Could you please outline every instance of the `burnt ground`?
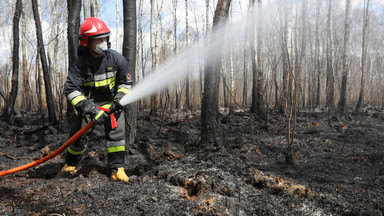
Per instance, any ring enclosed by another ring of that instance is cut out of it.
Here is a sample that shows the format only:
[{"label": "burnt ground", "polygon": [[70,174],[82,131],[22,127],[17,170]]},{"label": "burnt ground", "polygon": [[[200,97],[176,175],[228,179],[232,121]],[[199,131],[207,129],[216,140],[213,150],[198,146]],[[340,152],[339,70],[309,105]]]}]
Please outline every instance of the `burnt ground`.
[{"label": "burnt ground", "polygon": [[[223,115],[222,121],[225,137],[225,150],[214,151],[209,147],[199,147],[200,117],[192,114],[178,122],[171,119],[139,116],[137,131],[137,142],[127,150],[126,171],[130,177],[130,182],[126,184],[111,181],[106,166],[106,156],[102,130],[97,128],[88,134],[89,148],[82,161],[79,173],[73,177],[63,176],[58,172],[64,163],[64,153],[34,168],[9,175],[0,177],[0,215],[199,215],[384,215],[384,109],[369,107],[360,114],[337,118],[331,118],[329,127],[327,112],[302,113],[298,115],[294,142],[296,165],[286,165],[284,153],[286,147],[285,130],[285,119],[277,114],[270,114],[268,120],[268,130],[264,126],[264,122],[246,113],[239,112],[232,115]],[[68,139],[68,134],[49,127],[43,127],[36,121],[31,121],[24,124],[19,122],[17,128],[0,121],[0,171],[28,163],[45,155],[61,146]]]}]

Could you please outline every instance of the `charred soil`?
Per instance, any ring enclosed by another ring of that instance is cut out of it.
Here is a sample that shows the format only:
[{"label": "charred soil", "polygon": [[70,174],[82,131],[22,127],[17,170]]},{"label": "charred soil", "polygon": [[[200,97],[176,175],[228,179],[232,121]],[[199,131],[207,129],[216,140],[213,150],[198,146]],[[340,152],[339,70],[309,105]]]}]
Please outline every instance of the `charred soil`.
[{"label": "charred soil", "polygon": [[[380,108],[366,108],[362,113],[348,116],[328,118],[326,112],[298,113],[292,153],[296,162],[293,166],[286,163],[286,119],[275,113],[268,114],[267,128],[263,120],[247,113],[241,112],[222,116],[222,125],[224,133],[224,148],[218,150],[211,146],[200,146],[200,118],[198,114],[178,121],[171,118],[157,118],[144,115],[138,118],[136,143],[127,148],[126,165],[125,169],[131,180],[127,184],[111,181],[106,164],[107,158],[102,130],[96,127],[87,134],[88,149],[79,165],[79,172],[74,176],[64,176],[59,172],[64,163],[64,153],[36,167],[10,175],[0,177],[0,215],[200,215],[384,215],[384,110]],[[52,127],[44,127],[36,121],[19,122],[19,127],[0,122],[0,170],[5,170],[31,162],[59,148],[68,138],[68,134]]]}]

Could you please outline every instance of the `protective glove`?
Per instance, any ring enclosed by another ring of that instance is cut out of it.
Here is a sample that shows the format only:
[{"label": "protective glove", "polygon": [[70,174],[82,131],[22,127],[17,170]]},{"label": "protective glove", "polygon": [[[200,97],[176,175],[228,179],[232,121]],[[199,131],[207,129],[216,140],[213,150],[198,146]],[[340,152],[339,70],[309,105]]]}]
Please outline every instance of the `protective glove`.
[{"label": "protective glove", "polygon": [[109,120],[109,115],[104,111],[99,109],[95,106],[92,110],[90,114],[91,119],[95,122],[93,123],[100,124],[104,124],[105,121]]},{"label": "protective glove", "polygon": [[82,115],[88,116],[97,124],[103,124],[106,120],[110,119],[109,118],[108,114],[101,110],[97,108],[97,106],[90,100],[86,100],[82,106],[80,111]]},{"label": "protective glove", "polygon": [[111,114],[112,113],[117,112],[124,110],[124,105],[121,104],[120,101],[123,96],[124,98],[125,93],[122,92],[118,92],[114,98],[114,101],[110,109]]}]

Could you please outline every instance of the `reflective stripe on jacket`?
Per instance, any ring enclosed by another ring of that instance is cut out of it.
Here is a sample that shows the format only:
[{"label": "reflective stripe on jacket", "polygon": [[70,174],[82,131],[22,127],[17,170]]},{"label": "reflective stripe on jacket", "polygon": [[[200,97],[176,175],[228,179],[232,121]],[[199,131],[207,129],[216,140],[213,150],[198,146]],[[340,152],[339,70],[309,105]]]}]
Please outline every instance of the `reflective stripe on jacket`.
[{"label": "reflective stripe on jacket", "polygon": [[79,57],[73,65],[69,69],[68,77],[65,86],[65,93],[68,100],[77,110],[82,101],[92,98],[95,102],[100,101],[112,101],[117,92],[129,93],[132,85],[132,80],[130,79],[128,63],[122,55],[113,50],[109,50],[101,59],[96,59],[87,53]]}]

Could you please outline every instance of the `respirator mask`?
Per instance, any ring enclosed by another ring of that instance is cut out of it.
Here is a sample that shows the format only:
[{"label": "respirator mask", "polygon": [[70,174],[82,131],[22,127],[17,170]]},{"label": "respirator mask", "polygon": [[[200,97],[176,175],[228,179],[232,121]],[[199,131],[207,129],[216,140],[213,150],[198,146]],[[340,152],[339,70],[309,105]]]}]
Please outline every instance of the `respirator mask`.
[{"label": "respirator mask", "polygon": [[96,46],[95,50],[92,50],[96,53],[101,55],[106,53],[108,49],[108,46],[106,41],[102,42],[96,45]]}]

